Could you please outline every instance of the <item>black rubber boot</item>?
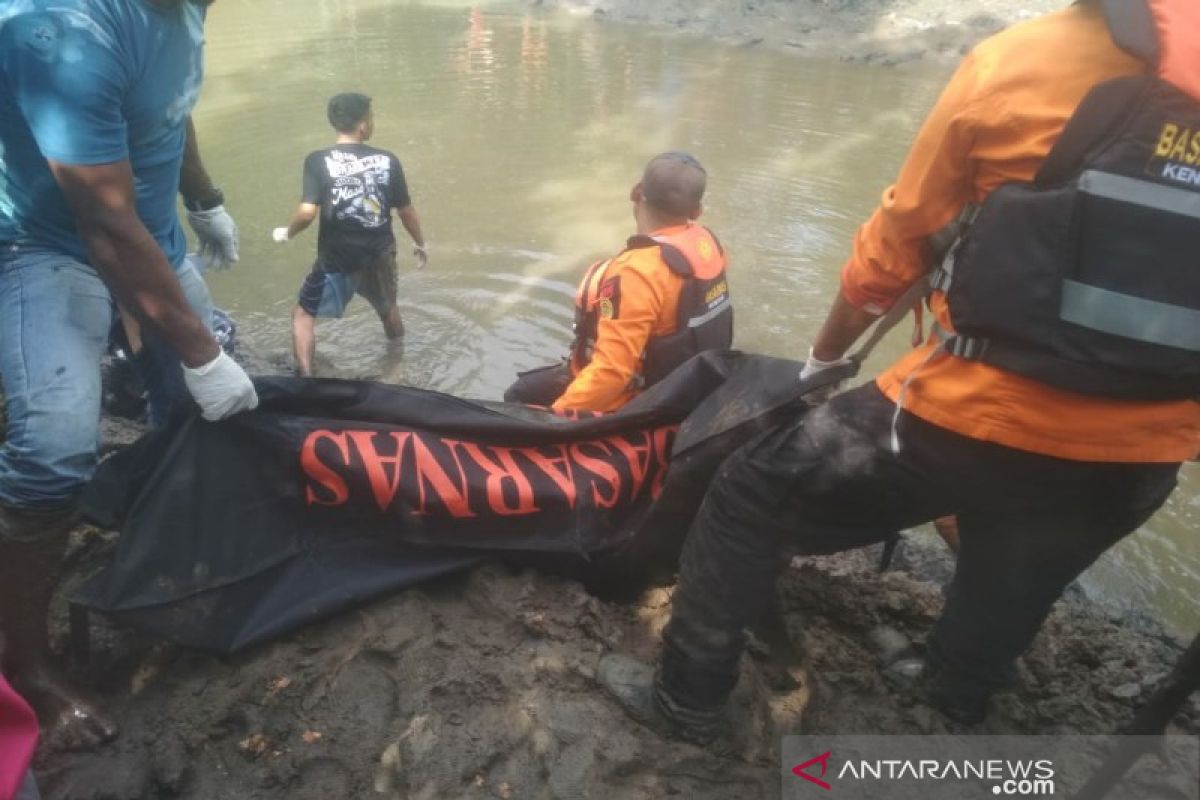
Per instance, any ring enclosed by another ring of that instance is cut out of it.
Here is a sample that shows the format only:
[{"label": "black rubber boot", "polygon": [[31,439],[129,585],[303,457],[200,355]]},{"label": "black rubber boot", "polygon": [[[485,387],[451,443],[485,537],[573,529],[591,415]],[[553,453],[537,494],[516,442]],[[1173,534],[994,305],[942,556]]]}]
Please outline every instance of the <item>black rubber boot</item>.
[{"label": "black rubber boot", "polygon": [[624,655],[610,654],[601,660],[597,673],[598,680],[632,718],[663,736],[702,745],[712,742],[721,732],[723,720],[723,707],[701,710],[686,707],[674,699],[653,667]]},{"label": "black rubber boot", "polygon": [[989,707],[989,695],[957,691],[947,685],[934,681],[929,681],[923,686],[930,705],[950,719],[963,725],[974,725],[982,722],[987,718]]},{"label": "black rubber boot", "polygon": [[[951,720],[964,724],[978,724],[988,718],[988,705],[992,695],[1001,685],[987,685],[964,678],[940,667],[928,658],[902,658],[883,673],[883,678],[900,691],[913,691],[923,696],[925,701]],[[1016,668],[1004,669],[1008,686],[1016,683]]]}]

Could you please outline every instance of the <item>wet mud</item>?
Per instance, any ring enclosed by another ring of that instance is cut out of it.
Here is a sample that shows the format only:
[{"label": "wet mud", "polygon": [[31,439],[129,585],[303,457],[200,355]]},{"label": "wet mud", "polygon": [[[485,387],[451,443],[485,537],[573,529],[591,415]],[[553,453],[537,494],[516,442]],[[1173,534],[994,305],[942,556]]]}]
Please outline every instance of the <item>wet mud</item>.
[{"label": "wet mud", "polygon": [[[975,727],[958,726],[928,706],[894,669],[920,653],[942,603],[940,578],[953,568],[939,541],[917,534],[904,545],[893,569],[879,575],[875,550],[795,561],[782,579],[772,616],[751,639],[727,734],[710,749],[664,740],[624,715],[594,680],[597,662],[608,651],[653,660],[670,608],[671,586],[647,589],[633,602],[615,602],[590,595],[578,581],[496,563],[373,603],[248,652],[226,658],[190,651],[97,621],[91,662],[81,673],[97,686],[124,727],[120,741],[93,753],[41,753],[37,773],[50,800],[133,800],[137,798],[534,798],[778,797],[780,739],[788,733],[1106,733],[1122,724],[1166,675],[1182,645],[1142,623],[1110,617],[1073,592],[1062,602],[1021,664],[1019,685],[997,698],[991,718]],[[85,529],[78,533],[66,589],[99,565],[112,547],[113,535]],[[1193,701],[1174,722],[1179,731],[1200,732],[1200,706]],[[58,608],[58,629],[65,638],[65,607]]]}]

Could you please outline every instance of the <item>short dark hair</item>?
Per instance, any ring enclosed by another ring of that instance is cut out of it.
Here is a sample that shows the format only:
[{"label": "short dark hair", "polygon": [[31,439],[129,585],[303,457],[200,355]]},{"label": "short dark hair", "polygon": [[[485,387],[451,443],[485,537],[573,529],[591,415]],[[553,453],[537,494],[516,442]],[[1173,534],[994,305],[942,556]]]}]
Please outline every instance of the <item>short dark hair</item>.
[{"label": "short dark hair", "polygon": [[371,110],[371,97],[358,93],[340,93],[331,98],[327,107],[327,117],[334,129],[341,133],[351,133],[363,121],[367,118]]},{"label": "short dark hair", "polygon": [[668,151],[655,156],[646,166],[642,180],[643,194],[649,204],[661,212],[682,219],[693,218],[698,214],[706,186],[707,171],[693,155],[680,151]]}]

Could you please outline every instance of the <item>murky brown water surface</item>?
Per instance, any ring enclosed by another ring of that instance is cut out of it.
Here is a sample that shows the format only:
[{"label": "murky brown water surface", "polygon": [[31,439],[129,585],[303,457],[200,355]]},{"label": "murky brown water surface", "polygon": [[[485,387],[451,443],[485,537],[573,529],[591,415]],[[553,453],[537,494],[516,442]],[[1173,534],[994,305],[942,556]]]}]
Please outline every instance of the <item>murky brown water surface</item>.
[{"label": "murky brown water surface", "polygon": [[[424,4],[383,0],[223,0],[212,8],[208,37],[208,78],[196,117],[208,166],[225,189],[242,230],[242,264],[232,272],[211,277],[213,291],[258,349],[281,358],[288,351],[289,313],[316,246],[312,233],[281,247],[270,242],[269,229],[284,224],[298,199],[304,154],[332,142],[323,104],[336,91],[357,90],[376,98],[376,144],[398,152],[432,246],[432,267],[418,274],[407,259],[399,283],[408,333],[402,349],[387,345],[367,304],[356,301],[345,319],[320,325],[318,364],[337,374],[374,377],[469,396],[496,398],[516,372],[559,357],[569,341],[573,287],[586,263],[617,248],[632,229],[627,193],[647,157],[663,149],[686,148],[704,160],[711,176],[705,221],[718,232],[733,257],[732,288],[738,307],[738,347],[800,358],[823,316],[853,233],[899,165],[912,134],[947,76],[947,68],[921,65],[889,69],[793,57],[581,20],[527,16],[521,9],[450,2]],[[1182,633],[1200,627],[1200,470],[1189,467],[1168,507],[1087,575],[1083,584],[1115,603],[1152,607]],[[904,349],[906,334],[895,333],[873,360],[875,370]]]}]

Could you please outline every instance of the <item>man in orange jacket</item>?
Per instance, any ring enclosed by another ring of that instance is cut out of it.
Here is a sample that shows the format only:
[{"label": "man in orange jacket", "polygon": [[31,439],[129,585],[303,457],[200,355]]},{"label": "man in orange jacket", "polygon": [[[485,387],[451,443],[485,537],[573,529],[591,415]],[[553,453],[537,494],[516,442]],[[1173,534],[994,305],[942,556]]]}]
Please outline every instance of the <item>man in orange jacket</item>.
[{"label": "man in orange jacket", "polygon": [[[1005,683],[1063,589],[1109,547],[1141,525],[1171,494],[1181,462],[1200,452],[1196,281],[1179,242],[1196,241],[1200,187],[1188,142],[1200,128],[1200,7],[1192,0],[1148,0],[1139,19],[1160,24],[1127,30],[1095,0],[1011,28],[980,44],[960,67],[925,122],[895,183],[857,235],[832,308],[800,376],[803,381],[845,363],[845,352],[874,321],[929,272],[933,235],[978,203],[970,236],[964,237],[929,301],[939,332],[873,382],[843,394],[748,443],[723,464],[688,535],[658,670],[615,654],[602,660],[599,677],[632,715],[660,730],[701,742],[716,735],[744,645],[743,633],[766,608],[789,545],[812,555],[878,543],[894,532],[956,512],[961,535],[959,560],[942,615],[929,640],[922,683],[936,707],[962,723],[983,720],[990,695]],[[1093,87],[1133,92],[1138,102],[1090,104],[1088,113],[1121,113],[1124,136],[1078,149],[1079,159],[1047,158],[1057,140],[1115,130],[1073,118]],[[1002,310],[1003,294],[1038,286],[1056,274],[1063,300],[1039,311],[1040,295],[1028,294],[1022,306]],[[997,310],[1012,316],[991,339],[967,336],[967,322]],[[1129,286],[1143,280],[1178,289],[1149,301]],[[1070,272],[1058,269],[1068,230],[1079,237]],[[1049,180],[1038,168],[1074,163],[1064,179]],[[1000,288],[973,305],[972,281]],[[1176,37],[1155,48],[1155,31]],[[1132,350],[1141,369],[1122,368]]]},{"label": "man in orange jacket", "polygon": [[505,401],[550,406],[557,410],[615,411],[695,354],[708,349],[726,349],[732,344],[732,310],[725,273],[726,262],[723,250],[710,230],[693,222],[700,216],[707,175],[702,165],[691,155],[674,151],[658,155],[647,164],[642,177],[629,193],[638,230],[620,254],[589,267],[576,295],[575,336],[568,362],[521,374],[504,395]]}]

